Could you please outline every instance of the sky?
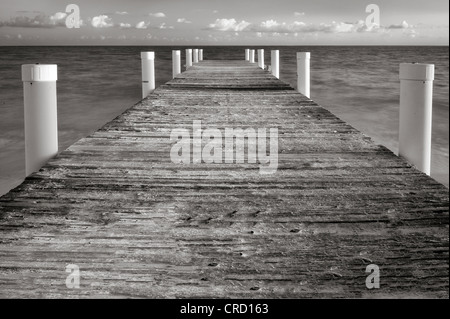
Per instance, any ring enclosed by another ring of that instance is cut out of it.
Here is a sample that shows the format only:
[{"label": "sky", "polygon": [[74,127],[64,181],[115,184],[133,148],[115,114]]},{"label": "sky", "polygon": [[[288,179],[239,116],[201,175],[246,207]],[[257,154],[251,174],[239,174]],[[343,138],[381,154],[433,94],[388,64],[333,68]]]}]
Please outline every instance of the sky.
[{"label": "sky", "polygon": [[[0,45],[449,45],[449,0],[444,0],[294,0],[70,0],[66,2],[59,0],[0,0]],[[76,5],[68,9],[69,4]]]}]

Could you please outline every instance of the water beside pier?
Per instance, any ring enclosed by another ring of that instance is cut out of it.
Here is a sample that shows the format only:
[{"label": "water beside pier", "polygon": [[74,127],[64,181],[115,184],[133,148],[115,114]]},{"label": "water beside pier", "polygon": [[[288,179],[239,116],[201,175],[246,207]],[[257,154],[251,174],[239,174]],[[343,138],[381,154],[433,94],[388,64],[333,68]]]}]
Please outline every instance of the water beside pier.
[{"label": "water beside pier", "polygon": [[[59,65],[58,99],[60,151],[94,131],[141,99],[140,52],[154,50],[156,54],[156,86],[170,80],[172,74],[171,49],[181,49],[184,63],[184,47],[0,47],[0,135],[0,195],[22,182],[24,175],[23,97],[19,65],[29,63],[55,63]],[[449,106],[448,47],[277,47],[280,51],[280,79],[296,87],[296,63],[295,52],[310,51],[312,55],[311,66],[311,98],[375,140],[393,150],[397,150],[399,84],[398,77],[398,63],[415,61],[436,64],[436,76],[434,98],[432,177],[448,186],[449,174],[448,164],[449,154]],[[205,47],[205,59],[244,59],[244,51],[242,47]],[[270,64],[270,47],[266,47],[266,64]]]}]

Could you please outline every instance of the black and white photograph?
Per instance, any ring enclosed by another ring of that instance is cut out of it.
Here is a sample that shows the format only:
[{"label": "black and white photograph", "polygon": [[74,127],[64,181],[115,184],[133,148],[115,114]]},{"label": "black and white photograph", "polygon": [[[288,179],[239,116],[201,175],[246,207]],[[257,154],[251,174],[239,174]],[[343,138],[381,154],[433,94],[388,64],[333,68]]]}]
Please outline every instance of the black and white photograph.
[{"label": "black and white photograph", "polygon": [[154,318],[293,318],[299,316],[282,314],[314,300],[449,299],[449,0],[133,0],[0,0],[0,299],[144,299],[151,303]]}]

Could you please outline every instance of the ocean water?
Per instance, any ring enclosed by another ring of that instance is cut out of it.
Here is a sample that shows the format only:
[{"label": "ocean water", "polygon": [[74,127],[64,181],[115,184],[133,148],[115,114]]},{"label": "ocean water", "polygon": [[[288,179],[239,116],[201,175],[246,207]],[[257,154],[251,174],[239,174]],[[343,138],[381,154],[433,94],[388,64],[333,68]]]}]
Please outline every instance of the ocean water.
[{"label": "ocean water", "polygon": [[[23,95],[20,69],[22,64],[33,63],[43,63],[59,64],[58,95],[59,147],[62,151],[78,140],[93,132],[141,99],[141,80],[140,51],[155,51],[156,82],[158,86],[171,79],[171,49],[181,49],[184,64],[184,47],[134,47],[0,47],[0,195],[21,183],[25,176],[23,120]],[[264,47],[266,64],[270,64],[270,49],[280,49],[280,79],[296,87],[296,52],[311,51],[311,98],[379,143],[396,152],[398,146],[399,64],[403,62],[432,63],[436,65],[436,78],[434,86],[432,177],[448,186],[449,178],[449,47],[343,47],[329,46],[291,47]],[[244,59],[244,47],[204,47],[204,59]]]}]

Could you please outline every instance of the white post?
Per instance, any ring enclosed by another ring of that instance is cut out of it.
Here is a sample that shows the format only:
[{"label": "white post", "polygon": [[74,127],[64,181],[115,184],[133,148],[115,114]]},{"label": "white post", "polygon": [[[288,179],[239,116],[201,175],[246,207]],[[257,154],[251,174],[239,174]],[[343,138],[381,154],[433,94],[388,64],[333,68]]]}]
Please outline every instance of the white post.
[{"label": "white post", "polygon": [[22,65],[22,78],[24,90],[25,147],[26,167],[26,176],[38,171],[47,161],[58,153],[57,105],[56,83],[57,79],[57,65],[26,64],[28,65]]},{"label": "white post", "polygon": [[245,61],[250,61],[250,49],[245,49]]},{"label": "white post", "polygon": [[173,71],[173,77],[174,79],[177,75],[181,73],[181,52],[178,50],[173,50],[172,53]]},{"label": "white post", "polygon": [[258,66],[263,69],[265,69],[264,56],[264,49],[259,49],[258,52]]},{"label": "white post", "polygon": [[432,126],[432,105],[433,85],[435,70],[434,64],[401,63],[400,66],[400,118],[399,141],[399,155],[403,157],[420,170],[429,175],[431,172],[431,148]]},{"label": "white post", "polygon": [[187,69],[192,66],[192,49],[186,49],[186,69]]},{"label": "white post", "polygon": [[199,61],[199,54],[198,49],[194,49],[193,52],[193,61],[194,63],[198,63]]},{"label": "white post", "polygon": [[203,49],[199,49],[199,61],[203,61]]},{"label": "white post", "polygon": [[275,77],[279,78],[279,50],[272,50],[271,53],[271,65],[272,73]]},{"label": "white post", "polygon": [[249,59],[250,58],[249,62],[251,63],[255,63],[255,51],[256,50],[252,49],[250,51],[250,55]]},{"label": "white post", "polygon": [[298,52],[297,55],[297,90],[302,94],[309,98],[310,98],[310,52]]},{"label": "white post", "polygon": [[141,52],[142,70],[142,97],[144,98],[148,96],[155,88],[155,68],[154,64],[155,54],[154,52]]}]

